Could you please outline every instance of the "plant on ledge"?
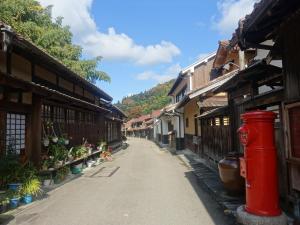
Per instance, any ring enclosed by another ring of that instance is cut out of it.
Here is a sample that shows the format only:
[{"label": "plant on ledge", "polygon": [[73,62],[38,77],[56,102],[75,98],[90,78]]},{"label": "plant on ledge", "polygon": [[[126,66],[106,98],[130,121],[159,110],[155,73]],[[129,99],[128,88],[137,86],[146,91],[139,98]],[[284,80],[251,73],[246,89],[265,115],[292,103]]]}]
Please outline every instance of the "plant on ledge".
[{"label": "plant on ledge", "polygon": [[68,155],[68,151],[66,147],[62,144],[57,143],[55,144],[50,144],[49,148],[49,152],[50,158],[49,156],[50,160],[53,156],[54,166],[59,166],[63,165],[63,164],[67,159]]},{"label": "plant on ledge", "polygon": [[80,146],[73,147],[70,151],[70,153],[75,160],[81,158],[86,154],[87,154],[88,150],[84,145],[80,145]]}]

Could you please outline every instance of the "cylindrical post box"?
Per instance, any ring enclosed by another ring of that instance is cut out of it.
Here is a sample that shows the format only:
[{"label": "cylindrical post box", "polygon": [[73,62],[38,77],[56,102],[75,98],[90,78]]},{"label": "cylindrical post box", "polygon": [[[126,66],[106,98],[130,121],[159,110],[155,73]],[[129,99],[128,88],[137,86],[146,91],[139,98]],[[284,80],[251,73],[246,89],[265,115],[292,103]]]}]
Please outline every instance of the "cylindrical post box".
[{"label": "cylindrical post box", "polygon": [[267,111],[255,111],[246,113],[241,116],[244,123],[238,130],[240,138],[240,141],[244,147],[244,158],[240,158],[241,166],[241,175],[245,177],[246,187],[246,203],[245,210],[250,213],[263,216],[277,216],[281,214],[281,210],[279,206],[278,180],[277,173],[277,161],[274,137],[274,121],[276,117],[275,113]]}]

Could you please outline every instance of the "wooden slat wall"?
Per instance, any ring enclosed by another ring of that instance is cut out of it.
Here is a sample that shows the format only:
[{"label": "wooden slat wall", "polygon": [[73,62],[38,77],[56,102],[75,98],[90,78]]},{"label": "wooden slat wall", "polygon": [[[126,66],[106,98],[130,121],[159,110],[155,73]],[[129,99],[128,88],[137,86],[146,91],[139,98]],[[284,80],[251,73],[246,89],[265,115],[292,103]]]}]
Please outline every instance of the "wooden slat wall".
[{"label": "wooden slat wall", "polygon": [[[219,126],[216,126],[214,120],[216,118],[212,117],[214,118],[205,119],[201,119],[202,140],[202,144],[203,152],[204,156],[214,163],[217,164],[217,162],[226,156],[229,151],[231,151],[232,147],[231,138],[231,133],[230,126],[226,126],[221,123]],[[214,125],[211,125],[211,120],[213,121],[212,124]],[[222,117],[217,118],[221,118],[221,122],[222,121]]]}]

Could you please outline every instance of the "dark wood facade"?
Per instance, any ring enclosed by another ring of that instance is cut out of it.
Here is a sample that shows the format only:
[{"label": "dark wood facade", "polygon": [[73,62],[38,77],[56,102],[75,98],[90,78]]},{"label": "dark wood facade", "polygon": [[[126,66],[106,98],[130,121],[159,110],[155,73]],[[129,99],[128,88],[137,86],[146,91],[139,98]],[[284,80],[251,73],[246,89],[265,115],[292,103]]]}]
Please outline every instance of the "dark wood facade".
[{"label": "dark wood facade", "polygon": [[[65,136],[69,138],[71,146],[80,145],[84,139],[93,144],[105,140],[109,143],[115,141],[121,141],[121,125],[125,116],[122,112],[110,104],[112,98],[103,91],[77,75],[68,69],[59,62],[41,50],[12,31],[5,24],[0,24],[0,26],[3,30],[0,37],[1,46],[0,51],[0,143],[0,156],[4,154],[10,149],[14,151],[18,154],[22,154],[39,166],[42,154],[45,150],[42,144],[42,140],[45,135],[53,135],[53,131],[58,136]],[[46,127],[49,123],[53,124],[52,128]]]},{"label": "dark wood facade", "polygon": [[[267,76],[262,76],[259,69],[255,69],[256,72],[252,74],[248,84],[251,95],[250,99],[245,99],[235,105],[234,91],[232,91],[231,103],[236,106],[232,109],[236,116],[245,111],[260,108],[258,109],[274,110],[279,114],[275,124],[275,132],[277,152],[279,167],[278,172],[280,192],[285,208],[293,212],[295,217],[300,220],[300,146],[299,138],[300,134],[300,68],[298,63],[300,55],[300,32],[299,28],[300,16],[300,2],[296,0],[280,0],[276,1],[270,0],[263,0],[255,6],[254,11],[241,23],[232,40],[233,45],[237,43],[243,49],[253,48],[271,50],[265,59],[268,65],[273,60],[282,60],[282,73],[267,73]],[[271,84],[272,90],[262,94],[257,93],[257,83],[251,80],[258,81],[256,75],[264,77],[261,82],[265,84]],[[267,40],[272,40],[274,44],[268,45],[264,44]],[[240,121],[236,121],[234,129],[239,125]],[[238,141],[235,145],[237,147]]]}]

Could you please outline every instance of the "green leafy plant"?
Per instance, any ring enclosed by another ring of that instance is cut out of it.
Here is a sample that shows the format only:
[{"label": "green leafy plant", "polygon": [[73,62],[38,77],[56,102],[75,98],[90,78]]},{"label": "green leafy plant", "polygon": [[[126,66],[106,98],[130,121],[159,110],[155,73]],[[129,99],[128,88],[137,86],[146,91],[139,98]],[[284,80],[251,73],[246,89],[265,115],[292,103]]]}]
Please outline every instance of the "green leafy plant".
[{"label": "green leafy plant", "polygon": [[7,193],[0,195],[0,205],[7,205],[9,202],[9,195],[8,197]]},{"label": "green leafy plant", "polygon": [[22,166],[19,162],[19,160],[18,156],[9,152],[4,156],[0,159],[0,185],[3,187],[7,185],[9,183],[16,183],[21,182],[22,178]]},{"label": "green leafy plant", "polygon": [[50,156],[53,156],[55,162],[56,161],[63,161],[67,159],[68,155],[68,151],[67,148],[62,144],[58,143],[52,144],[54,143],[50,144],[49,148],[49,152]]},{"label": "green leafy plant", "polygon": [[21,192],[20,190],[22,189],[12,190],[9,189],[6,193],[7,198],[10,199],[17,199],[21,197]]},{"label": "green leafy plant", "polygon": [[31,195],[35,196],[41,193],[41,183],[39,179],[38,178],[34,178],[32,179],[27,179],[22,185],[21,190],[20,188],[20,193],[23,195]]},{"label": "green leafy plant", "polygon": [[75,159],[83,157],[86,153],[87,155],[88,150],[84,145],[80,145],[80,146],[73,147],[71,151],[71,154]]},{"label": "green leafy plant", "polygon": [[38,172],[35,166],[30,162],[26,164],[22,167],[21,180],[22,182],[26,182],[29,179],[34,179],[38,178]]},{"label": "green leafy plant", "polygon": [[55,178],[56,181],[59,182],[65,180],[66,176],[68,175],[70,170],[68,166],[65,166],[61,168],[57,171]]}]

